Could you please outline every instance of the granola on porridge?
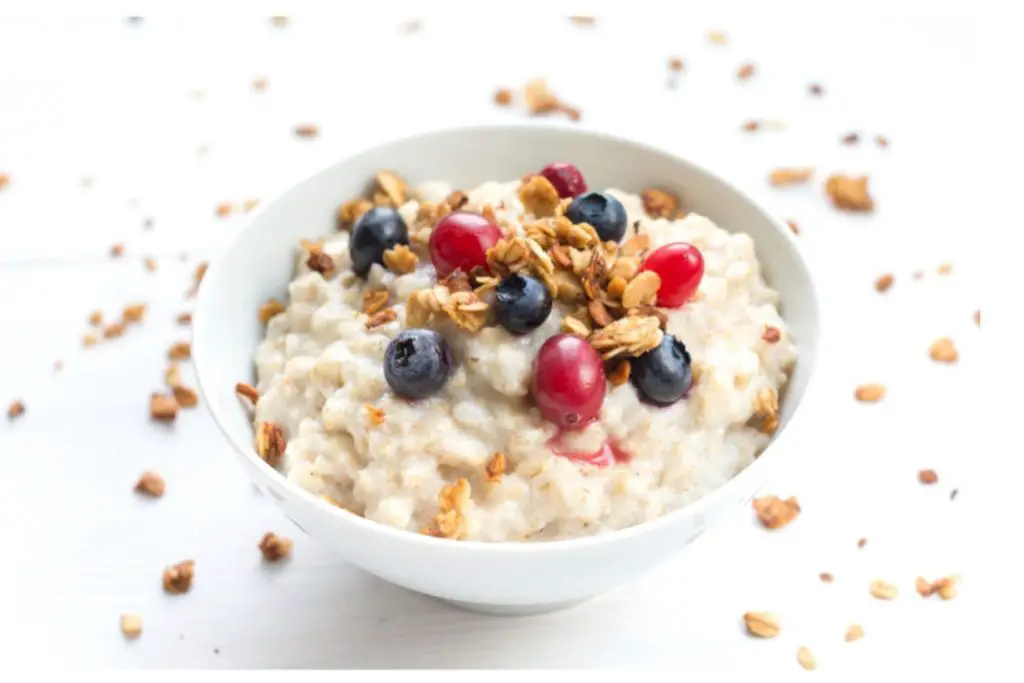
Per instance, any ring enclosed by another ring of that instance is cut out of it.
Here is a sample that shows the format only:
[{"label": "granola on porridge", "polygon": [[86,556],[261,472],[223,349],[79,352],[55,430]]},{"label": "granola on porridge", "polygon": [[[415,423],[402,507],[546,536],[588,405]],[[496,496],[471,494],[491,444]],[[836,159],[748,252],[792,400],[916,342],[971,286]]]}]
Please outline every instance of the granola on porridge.
[{"label": "granola on porridge", "polygon": [[778,294],[765,284],[750,236],[725,231],[703,216],[686,213],[676,195],[654,187],[635,195],[615,189],[590,191],[577,167],[559,162],[515,181],[487,181],[470,190],[431,181],[412,187],[394,171],[377,174],[377,191],[338,207],[338,232],[300,246],[286,299],[269,301],[257,312],[267,331],[255,354],[257,385],[239,384],[238,394],[254,404],[257,452],[296,484],[351,512],[389,526],[445,538],[487,541],[556,540],[604,533],[653,519],[712,492],[755,460],[779,424],[779,393],[797,356],[793,338],[777,309]]}]

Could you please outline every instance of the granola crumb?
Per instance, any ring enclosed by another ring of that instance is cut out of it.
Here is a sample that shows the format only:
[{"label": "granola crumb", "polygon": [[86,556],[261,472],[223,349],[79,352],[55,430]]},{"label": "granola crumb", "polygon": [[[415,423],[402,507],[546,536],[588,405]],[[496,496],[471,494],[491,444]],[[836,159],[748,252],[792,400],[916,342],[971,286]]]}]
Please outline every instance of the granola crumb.
[{"label": "granola crumb", "polygon": [[126,323],[136,323],[141,321],[145,314],[146,304],[142,303],[133,303],[125,306],[122,311],[122,320]]},{"label": "granola crumb", "polygon": [[773,638],[779,635],[781,631],[781,626],[778,617],[772,613],[764,612],[747,612],[743,614],[743,620],[747,631],[750,635],[761,638]]},{"label": "granola crumb", "polygon": [[560,198],[556,189],[547,179],[539,175],[534,175],[519,188],[519,197],[527,211],[539,217],[548,217],[553,216],[560,202]]},{"label": "granola crumb", "polygon": [[168,356],[170,360],[189,360],[191,357],[191,347],[190,342],[184,341],[172,344],[168,351]]},{"label": "granola crumb", "polygon": [[323,251],[317,251],[315,250],[310,252],[305,264],[312,270],[321,274],[325,279],[329,279],[334,273],[335,265],[332,257]]},{"label": "granola crumb", "polygon": [[863,537],[859,539],[858,538],[857,545],[858,549],[862,549],[866,546],[867,542],[867,538]]},{"label": "granola crumb", "polygon": [[743,131],[749,133],[756,132],[761,129],[761,122],[757,120],[749,120],[744,122],[741,127]]},{"label": "granola crumb", "polygon": [[315,124],[300,124],[294,127],[294,132],[297,137],[307,139],[312,139],[318,137],[320,132],[319,127]]},{"label": "granola crumb", "polygon": [[386,308],[375,313],[368,317],[365,323],[365,329],[369,330],[392,322],[397,320],[397,312],[391,308]]},{"label": "granola crumb", "polygon": [[155,498],[161,497],[165,491],[165,481],[158,473],[151,471],[144,471],[141,475],[134,486],[133,490],[137,493]]},{"label": "granola crumb", "polygon": [[155,258],[151,257],[146,257],[143,261],[143,265],[147,272],[157,272],[157,262]]},{"label": "granola crumb", "polygon": [[845,135],[841,138],[841,142],[846,145],[857,145],[860,139],[859,133],[852,132]]},{"label": "granola crumb", "polygon": [[894,600],[898,595],[898,590],[895,585],[888,583],[883,580],[879,579],[872,582],[869,587],[870,594],[877,599],[882,600]]},{"label": "granola crumb", "polygon": [[261,200],[258,198],[249,198],[243,201],[242,208],[245,213],[249,213],[258,206]]},{"label": "granola crumb", "polygon": [[279,15],[270,17],[270,21],[273,26],[279,28],[283,28],[289,25],[291,19],[287,16]]},{"label": "granola crumb", "polygon": [[835,580],[833,574],[826,572],[822,572],[818,575],[820,581],[824,583],[831,583]]},{"label": "granola crumb", "polygon": [[18,399],[10,403],[7,409],[7,416],[9,420],[13,420],[25,414],[26,408],[24,403]]},{"label": "granola crumb", "polygon": [[260,76],[253,79],[252,84],[252,89],[257,92],[264,92],[268,88],[269,82],[268,77]]},{"label": "granola crumb", "polygon": [[642,191],[641,195],[645,211],[651,216],[657,218],[666,218],[675,217],[680,205],[680,201],[678,197],[671,193],[657,188],[647,188]]},{"label": "granola crumb", "polygon": [[187,325],[191,324],[192,320],[192,313],[188,312],[181,312],[176,318],[176,323],[183,325]]},{"label": "granola crumb", "polygon": [[944,600],[949,600],[956,597],[957,591],[955,586],[958,576],[940,578],[933,582],[928,581],[922,577],[917,577],[915,583],[915,587],[920,596],[926,598],[937,593]]},{"label": "granola crumb", "polygon": [[874,284],[875,290],[879,293],[885,293],[891,288],[894,283],[894,277],[891,273],[886,273],[877,278]]},{"label": "granola crumb", "polygon": [[884,149],[889,147],[890,143],[886,137],[882,135],[876,135],[874,139],[875,142],[878,147]]},{"label": "granola crumb", "polygon": [[187,560],[166,568],[163,574],[163,587],[166,592],[172,594],[183,594],[189,592],[194,576],[194,569],[195,563],[191,560]]},{"label": "granola crumb", "polygon": [[953,340],[947,337],[942,337],[933,342],[929,349],[929,355],[932,360],[938,362],[953,364],[958,361],[958,352],[954,344]]},{"label": "granola crumb", "polygon": [[812,653],[809,648],[802,646],[797,650],[797,659],[800,666],[804,669],[809,671],[816,669],[816,662]]},{"label": "granola crumb", "polygon": [[844,636],[845,642],[853,642],[862,638],[865,633],[863,628],[858,624],[851,624],[847,629]]},{"label": "granola crumb", "polygon": [[142,617],[132,614],[122,614],[119,619],[120,629],[125,638],[129,639],[133,639],[137,638],[141,635],[143,626]]},{"label": "granola crumb", "polygon": [[0,173],[0,190],[3,190],[10,182],[10,175],[5,173]]},{"label": "granola crumb", "polygon": [[746,80],[750,78],[755,74],[756,68],[754,64],[750,63],[747,63],[740,66],[737,72],[738,79],[742,80]]},{"label": "granola crumb", "polygon": [[579,26],[584,26],[588,27],[596,25],[596,17],[583,15],[569,16],[569,21],[573,24]]},{"label": "granola crumb", "polygon": [[808,86],[808,91],[810,95],[817,97],[822,96],[824,92],[823,86],[817,83],[813,83]]},{"label": "granola crumb", "polygon": [[499,88],[494,95],[494,102],[499,106],[505,107],[511,105],[513,101],[513,94],[511,90],[506,88]]},{"label": "granola crumb", "polygon": [[253,406],[257,404],[259,399],[259,393],[257,389],[248,383],[238,382],[235,386],[235,390],[236,394],[247,399],[252,402]]},{"label": "granola crumb", "polygon": [[400,244],[385,251],[383,257],[385,266],[393,272],[397,274],[407,274],[414,271],[419,261],[418,256],[406,245]]},{"label": "granola crumb", "polygon": [[881,401],[886,396],[886,389],[884,385],[878,384],[861,384],[855,390],[855,400],[862,402],[867,402],[872,403]]},{"label": "granola crumb", "polygon": [[781,338],[781,332],[779,328],[770,325],[766,325],[761,338],[765,342],[771,344],[779,342]]},{"label": "granola crumb", "polygon": [[827,179],[825,189],[834,206],[838,209],[855,212],[871,212],[874,208],[874,202],[868,191],[868,176],[853,177],[840,174],[836,174]]},{"label": "granola crumb", "polygon": [[123,244],[119,243],[116,243],[110,247],[110,253],[111,257],[115,258],[119,258],[124,254],[125,248]]},{"label": "granola crumb", "polygon": [[286,448],[286,441],[282,429],[272,422],[264,421],[259,424],[256,434],[256,446],[258,455],[273,468],[278,466]]},{"label": "granola crumb", "polygon": [[152,393],[150,401],[150,413],[153,420],[169,422],[176,418],[179,407],[174,397],[158,393]]},{"label": "granola crumb", "polygon": [[684,62],[679,56],[674,56],[669,59],[668,66],[669,70],[674,73],[681,73],[684,69]]},{"label": "granola crumb", "polygon": [[229,202],[222,202],[216,206],[215,211],[216,216],[220,218],[226,218],[230,216],[233,211],[233,205]]},{"label": "granola crumb", "polygon": [[368,418],[372,426],[381,426],[385,421],[386,414],[384,410],[370,404],[366,404],[365,408],[367,412]]},{"label": "granola crumb", "polygon": [[258,319],[263,324],[267,324],[272,318],[286,310],[283,303],[273,298],[271,298],[261,305],[258,312]]},{"label": "granola crumb", "polygon": [[953,269],[953,267],[951,263],[946,262],[939,265],[936,272],[940,275],[947,275],[951,273]]},{"label": "granola crumb", "polygon": [[719,45],[724,45],[728,43],[728,36],[724,31],[718,30],[713,30],[708,33],[708,39],[712,44]]},{"label": "granola crumb", "polygon": [[103,321],[103,315],[101,311],[95,310],[89,314],[88,319],[88,323],[93,326],[98,326],[102,325]]},{"label": "granola crumb", "polygon": [[798,168],[779,168],[770,172],[769,177],[769,184],[774,187],[782,187],[805,183],[811,180],[815,169],[807,167],[800,167]]},{"label": "granola crumb", "polygon": [[258,545],[264,560],[268,562],[277,562],[289,556],[294,546],[294,540],[279,536],[272,532],[267,532],[261,539]]},{"label": "granola crumb", "polygon": [[938,476],[934,469],[923,469],[918,471],[918,479],[920,483],[928,485],[934,484],[938,482]]},{"label": "granola crumb", "polygon": [[501,452],[496,452],[488,462],[485,471],[486,480],[493,483],[501,480],[501,477],[507,470],[508,465],[506,456]]},{"label": "granola crumb", "polygon": [[627,359],[620,359],[611,372],[607,377],[613,386],[620,386],[626,384],[629,380],[631,373],[631,362]]},{"label": "granola crumb", "polygon": [[979,309],[974,312],[973,316],[973,320],[976,326],[980,327],[981,318],[981,314],[980,309]]},{"label": "granola crumb", "polygon": [[773,495],[770,495],[754,499],[751,504],[759,520],[764,527],[770,529],[780,529],[786,526],[798,516],[801,510],[796,498],[792,497],[785,500]]},{"label": "granola crumb", "polygon": [[524,98],[530,115],[537,116],[556,112],[566,114],[570,120],[577,121],[581,118],[579,110],[561,101],[548,87],[544,79],[534,79],[526,84],[524,91]]},{"label": "granola crumb", "polygon": [[795,221],[791,220],[786,220],[787,225],[793,234],[799,236],[801,232],[799,226]]},{"label": "granola crumb", "polygon": [[103,334],[104,338],[111,339],[121,337],[125,331],[125,324],[121,322],[115,322],[107,325],[103,328]]},{"label": "granola crumb", "polygon": [[194,408],[199,404],[198,394],[195,390],[183,385],[177,385],[172,387],[172,393],[179,406],[183,408]]},{"label": "granola crumb", "polygon": [[82,342],[83,347],[87,348],[95,346],[99,342],[99,338],[94,332],[89,332],[84,335]]}]

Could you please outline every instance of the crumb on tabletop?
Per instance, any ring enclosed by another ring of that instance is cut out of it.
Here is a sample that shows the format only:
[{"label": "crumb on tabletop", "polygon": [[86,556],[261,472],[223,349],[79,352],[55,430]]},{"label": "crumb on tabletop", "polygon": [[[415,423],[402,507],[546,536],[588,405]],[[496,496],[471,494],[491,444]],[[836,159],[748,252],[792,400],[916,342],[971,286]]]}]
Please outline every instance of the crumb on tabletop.
[{"label": "crumb on tabletop", "polygon": [[790,168],[779,168],[772,170],[769,174],[769,184],[774,187],[783,187],[806,183],[810,181],[814,173],[814,168],[806,167],[794,167]]},{"label": "crumb on tabletop", "polygon": [[191,344],[187,341],[182,341],[172,344],[167,353],[169,359],[174,360],[189,360],[191,357]]},{"label": "crumb on tabletop", "polygon": [[797,223],[793,220],[786,220],[787,225],[793,234],[798,236],[802,233]]},{"label": "crumb on tabletop", "polygon": [[809,671],[816,669],[816,661],[810,649],[804,646],[798,647],[797,655],[797,659],[800,666],[804,669]]},{"label": "crumb on tabletop", "polygon": [[125,306],[122,311],[122,320],[126,323],[136,323],[142,321],[146,310],[146,303],[132,303]]},{"label": "crumb on tabletop", "polygon": [[10,175],[5,173],[0,173],[0,191],[10,184]]},{"label": "crumb on tabletop", "polygon": [[834,207],[842,210],[854,212],[870,212],[874,210],[874,202],[869,193],[867,176],[854,177],[836,173],[828,178],[825,185],[826,192]]},{"label": "crumb on tabletop", "polygon": [[883,580],[879,579],[871,582],[869,589],[870,594],[877,599],[889,601],[895,599],[898,595],[898,590],[895,585],[889,583]]},{"label": "crumb on tabletop", "polygon": [[402,22],[398,28],[399,33],[403,35],[410,35],[419,32],[423,26],[423,20],[416,18]]},{"label": "crumb on tabletop", "polygon": [[824,87],[817,83],[813,83],[808,86],[808,90],[809,94],[813,96],[818,97],[822,96],[824,92]]},{"label": "crumb on tabletop", "polygon": [[320,133],[319,127],[315,124],[310,124],[299,124],[294,127],[294,132],[297,137],[305,139],[312,139],[318,137]]},{"label": "crumb on tabletop", "polygon": [[270,21],[272,26],[278,28],[282,28],[287,27],[290,23],[290,19],[288,16],[280,15],[270,17]]},{"label": "crumb on tabletop", "polygon": [[119,338],[123,335],[126,329],[125,323],[118,321],[107,324],[103,329],[103,334],[104,338],[109,339]]},{"label": "crumb on tabletop", "polygon": [[259,396],[258,389],[247,383],[240,382],[235,384],[235,391],[237,395],[250,401],[254,405],[258,404]]},{"label": "crumb on tabletop", "polygon": [[728,36],[723,30],[713,30],[708,32],[708,38],[709,42],[715,45],[726,45],[728,42]]},{"label": "crumb on tabletop", "polygon": [[172,594],[182,594],[186,593],[190,590],[194,576],[194,571],[195,563],[191,560],[186,560],[166,568],[163,573],[163,587],[166,592]]},{"label": "crumb on tabletop", "polygon": [[503,107],[510,106],[513,102],[513,94],[511,90],[507,88],[500,88],[494,92],[494,101],[496,105]]},{"label": "crumb on tabletop", "polygon": [[162,497],[165,491],[165,482],[161,475],[152,471],[145,471],[140,476],[133,489],[136,493],[155,498]]},{"label": "crumb on tabletop", "polygon": [[584,27],[590,27],[595,25],[597,21],[596,16],[584,15],[576,15],[572,16],[569,16],[569,20],[573,25]]},{"label": "crumb on tabletop", "polygon": [[9,420],[14,420],[25,414],[26,410],[25,404],[20,400],[15,400],[10,403],[7,409],[7,416]]},{"label": "crumb on tabletop", "polygon": [[842,137],[841,140],[842,143],[849,146],[855,145],[859,143],[860,137],[857,132],[850,132]]},{"label": "crumb on tabletop", "polygon": [[883,149],[888,148],[890,145],[888,138],[882,135],[876,135],[874,139],[877,146]]},{"label": "crumb on tabletop", "polygon": [[785,500],[773,495],[769,495],[753,499],[752,506],[759,520],[764,527],[772,530],[784,528],[797,517],[801,511],[798,501],[794,496]]},{"label": "crumb on tabletop", "polygon": [[233,210],[233,205],[229,202],[220,202],[215,208],[215,213],[217,217],[222,218],[227,218],[232,214]]},{"label": "crumb on tabletop", "polygon": [[954,364],[958,361],[959,355],[954,343],[952,339],[948,337],[942,337],[933,342],[929,348],[929,356],[934,361],[949,364]]},{"label": "crumb on tabletop", "polygon": [[88,317],[88,323],[95,327],[102,325],[104,317],[102,311],[96,310],[90,313]]},{"label": "crumb on tabletop", "polygon": [[891,288],[894,283],[894,276],[890,273],[886,273],[877,278],[874,284],[875,290],[879,293],[885,293]]},{"label": "crumb on tabletop", "polygon": [[738,80],[747,80],[754,76],[756,71],[756,66],[752,63],[745,63],[738,68],[737,75]]},{"label": "crumb on tabletop", "polygon": [[862,402],[873,403],[878,402],[885,398],[886,394],[886,386],[879,384],[874,384],[871,383],[859,385],[855,390],[855,397],[857,401]]},{"label": "crumb on tabletop", "polygon": [[117,258],[121,257],[124,253],[125,249],[124,245],[120,243],[116,243],[111,246],[110,250],[110,254],[112,258]]},{"label": "crumb on tabletop", "polygon": [[867,542],[867,538],[863,537],[859,539],[858,538],[857,545],[858,549],[862,549],[866,546]]},{"label": "crumb on tabletop", "polygon": [[748,633],[753,636],[766,639],[773,638],[779,635],[781,631],[781,625],[778,617],[772,613],[766,612],[755,612],[751,611],[743,614],[743,618],[744,624]]},{"label": "crumb on tabletop", "polygon": [[120,629],[125,638],[130,639],[138,638],[142,634],[143,624],[141,616],[130,614],[122,614],[119,619]]},{"label": "crumb on tabletop", "polygon": [[159,393],[152,393],[150,401],[150,411],[151,419],[158,421],[169,422],[174,421],[177,416],[179,406],[175,399],[171,396]]},{"label": "crumb on tabletop", "polygon": [[267,562],[277,562],[289,556],[294,546],[294,540],[279,536],[272,532],[267,532],[261,539],[258,546],[263,558]]},{"label": "crumb on tabletop", "polygon": [[832,583],[834,580],[834,575],[828,572],[822,572],[818,575],[820,581],[824,583]]},{"label": "crumb on tabletop", "polygon": [[918,471],[918,479],[920,483],[927,485],[938,483],[938,476],[934,469],[923,469]]},{"label": "crumb on tabletop", "polygon": [[980,328],[981,318],[981,313],[979,308],[973,314],[973,320],[976,326]]},{"label": "crumb on tabletop", "polygon": [[844,640],[847,642],[853,642],[862,638],[865,633],[863,627],[855,623],[848,627],[844,635]]},{"label": "crumb on tabletop", "polygon": [[256,92],[265,92],[269,84],[269,79],[263,76],[259,76],[254,78],[251,85],[253,90]]},{"label": "crumb on tabletop", "polygon": [[152,257],[146,257],[143,261],[143,265],[147,272],[156,272],[158,267],[156,259]]},{"label": "crumb on tabletop", "polygon": [[940,275],[948,275],[952,273],[953,267],[952,263],[946,262],[939,265],[936,272]]},{"label": "crumb on tabletop", "polygon": [[183,325],[187,325],[191,324],[192,320],[192,312],[181,312],[176,318],[176,323]]},{"label": "crumb on tabletop", "polygon": [[671,72],[675,73],[679,73],[683,72],[685,66],[683,61],[679,56],[674,56],[669,59],[668,63],[668,67]]},{"label": "crumb on tabletop", "polygon": [[177,385],[172,387],[172,392],[176,401],[181,408],[193,408],[197,406],[199,402],[198,393],[192,388],[182,385]]},{"label": "crumb on tabletop", "polygon": [[742,130],[749,133],[756,132],[761,129],[761,122],[758,120],[752,119],[744,122],[741,127]]}]

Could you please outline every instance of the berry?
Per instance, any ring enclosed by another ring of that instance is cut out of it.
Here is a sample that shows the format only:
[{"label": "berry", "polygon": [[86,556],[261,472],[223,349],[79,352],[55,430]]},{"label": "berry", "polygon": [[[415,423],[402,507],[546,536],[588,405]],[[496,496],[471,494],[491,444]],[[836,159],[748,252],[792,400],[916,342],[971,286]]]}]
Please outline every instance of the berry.
[{"label": "berry", "polygon": [[541,175],[553,185],[561,198],[574,198],[587,191],[587,184],[580,171],[576,166],[566,162],[554,162],[544,167],[541,171]]},{"label": "berry", "polygon": [[642,396],[650,402],[660,405],[669,405],[679,400],[690,387],[692,378],[691,359],[683,343],[672,335],[665,334],[659,346],[631,361],[631,381]]},{"label": "berry", "polygon": [[566,211],[566,216],[573,224],[587,223],[594,227],[602,241],[612,241],[619,242],[625,234],[627,226],[627,215],[624,207],[620,201],[608,194],[599,192],[588,192],[577,197],[572,201]]},{"label": "berry", "polygon": [[540,326],[547,318],[551,311],[553,302],[546,286],[534,277],[512,274],[502,280],[496,289],[495,307],[498,323],[514,334],[524,334]]},{"label": "berry", "polygon": [[395,393],[409,399],[421,399],[432,395],[439,391],[445,384],[452,371],[453,364],[451,352],[446,341],[440,334],[433,330],[412,328],[401,331],[389,344],[386,350],[384,360],[384,371],[385,379]]},{"label": "berry", "polygon": [[374,263],[382,264],[385,251],[399,244],[409,244],[407,225],[397,211],[387,207],[376,207],[363,214],[352,227],[349,248],[353,269],[359,276],[365,276]]},{"label": "berry", "polygon": [[486,251],[501,239],[501,232],[498,226],[482,215],[466,211],[454,211],[441,219],[431,233],[429,241],[429,253],[438,278],[444,278],[457,268],[468,274],[475,267],[487,268]]},{"label": "berry", "polygon": [[548,339],[539,350],[535,363],[532,384],[533,397],[544,418],[564,429],[581,429],[598,416],[606,390],[606,381],[602,361],[596,350],[585,340],[575,335],[559,334]]},{"label": "berry", "polygon": [[649,254],[642,265],[640,271],[650,270],[657,273],[661,279],[661,285],[658,291],[657,305],[665,307],[682,307],[698,288],[704,272],[704,262],[701,252],[694,246],[684,242],[676,242],[661,247]]}]

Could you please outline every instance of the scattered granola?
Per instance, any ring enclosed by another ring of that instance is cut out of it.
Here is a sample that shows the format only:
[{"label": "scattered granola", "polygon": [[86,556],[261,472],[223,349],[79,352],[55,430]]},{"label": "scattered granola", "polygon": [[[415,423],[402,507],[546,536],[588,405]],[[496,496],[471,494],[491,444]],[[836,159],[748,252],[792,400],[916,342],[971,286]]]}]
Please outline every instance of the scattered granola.
[{"label": "scattered granola", "polygon": [[834,581],[834,576],[830,573],[826,572],[822,572],[818,575],[821,582],[826,583],[830,583]]},{"label": "scattered granola", "polygon": [[548,87],[544,79],[535,79],[525,85],[524,96],[529,113],[535,116],[553,113],[564,113],[571,121],[577,121],[581,118],[579,110],[561,101]]},{"label": "scattered granola", "polygon": [[294,546],[294,540],[279,536],[272,532],[267,532],[261,539],[258,545],[264,560],[268,562],[277,562],[289,556]]},{"label": "scattered granola", "polygon": [[791,497],[785,500],[773,495],[756,498],[752,501],[752,506],[756,513],[759,520],[766,529],[779,529],[785,527],[799,515],[801,509],[795,497]]},{"label": "scattered granola", "polygon": [[882,135],[876,135],[874,139],[877,146],[884,149],[890,146],[890,142],[886,137]]},{"label": "scattered granola", "polygon": [[781,631],[781,626],[778,617],[772,613],[764,612],[746,612],[743,616],[744,623],[749,634],[756,637],[769,639],[778,636]]},{"label": "scattered granola", "polygon": [[886,273],[877,278],[874,284],[876,291],[880,293],[884,293],[888,291],[894,283],[894,277],[892,274]]},{"label": "scattered granola", "polygon": [[100,326],[103,322],[103,315],[101,311],[97,310],[90,313],[88,317],[88,321],[90,325],[95,326]]},{"label": "scattered granola", "polygon": [[718,30],[713,30],[708,33],[708,39],[712,44],[719,45],[724,45],[728,43],[728,39],[727,35],[724,31]]},{"label": "scattered granola", "polygon": [[278,28],[282,28],[288,26],[290,22],[290,18],[287,16],[279,15],[270,17],[271,25]]},{"label": "scattered granola", "polygon": [[680,205],[680,201],[677,196],[664,190],[656,188],[648,188],[641,191],[641,196],[645,210],[650,216],[658,218],[675,218],[678,213]]},{"label": "scattered granola", "polygon": [[871,582],[869,589],[872,596],[880,600],[892,600],[897,597],[898,591],[895,585],[887,583],[883,580],[879,579]]},{"label": "scattered granola", "polygon": [[155,498],[161,497],[165,491],[165,481],[158,473],[150,471],[144,471],[134,486],[133,490],[140,494]]},{"label": "scattered granola", "polygon": [[742,80],[746,80],[750,78],[755,74],[756,68],[754,64],[750,63],[747,63],[740,66],[737,72],[738,79]]},{"label": "scattered granola", "polygon": [[923,469],[918,472],[918,479],[920,483],[928,485],[938,483],[938,476],[934,469]]},{"label": "scattered granola", "polygon": [[191,560],[187,560],[166,568],[163,574],[163,587],[166,592],[172,594],[183,594],[189,592],[194,576],[194,569],[195,563]]},{"label": "scattered granola", "polygon": [[791,231],[795,235],[800,235],[800,230],[798,225],[795,221],[791,220],[787,220],[787,225]]},{"label": "scattered granola", "polygon": [[772,344],[779,342],[781,338],[781,331],[777,327],[766,325],[761,338],[764,342]]},{"label": "scattered granola", "polygon": [[321,274],[324,278],[329,279],[334,275],[335,265],[332,257],[323,251],[315,250],[309,253],[306,264],[310,269]]},{"label": "scattered granola", "polygon": [[284,304],[276,299],[272,298],[260,306],[258,314],[259,321],[263,324],[267,324],[271,319],[277,315],[285,312],[286,308]]},{"label": "scattered granola", "polygon": [[842,210],[857,212],[869,212],[874,210],[874,203],[868,191],[868,176],[854,177],[838,174],[829,177],[826,182],[825,189],[835,207]]},{"label": "scattered granola", "polygon": [[374,426],[380,426],[384,423],[386,414],[384,410],[367,403],[365,407],[370,424]]},{"label": "scattered granola", "polygon": [[119,619],[120,629],[125,638],[130,639],[135,639],[141,635],[143,627],[143,622],[140,616],[132,614],[122,614]]},{"label": "scattered granola", "polygon": [[243,201],[242,208],[245,213],[249,213],[258,206],[261,200],[258,198],[248,198]]},{"label": "scattered granola", "polygon": [[150,410],[151,418],[155,420],[168,422],[172,421],[176,418],[179,406],[175,399],[171,396],[154,392],[151,396],[150,403]]},{"label": "scattered granola", "polygon": [[115,258],[121,257],[124,253],[125,249],[124,245],[120,243],[116,243],[110,247],[110,255]]},{"label": "scattered granola", "polygon": [[862,549],[866,546],[867,542],[866,538],[863,537],[857,540],[857,548]]},{"label": "scattered granola", "polygon": [[141,321],[145,314],[146,304],[142,303],[134,303],[124,306],[122,313],[122,320],[127,323],[136,323]]},{"label": "scattered granola", "polygon": [[181,408],[193,408],[197,406],[199,401],[197,391],[183,385],[172,386],[172,391],[175,399]]},{"label": "scattered granola", "polygon": [[191,324],[192,320],[192,312],[181,312],[176,318],[176,323],[183,325],[187,325]]},{"label": "scattered granola", "polygon": [[230,216],[233,211],[233,205],[229,202],[222,202],[216,206],[215,210],[215,214],[220,218],[226,218]]},{"label": "scattered granola", "polygon": [[553,216],[560,203],[560,198],[557,190],[551,182],[541,175],[532,175],[521,187],[519,191],[519,197],[527,211],[539,217],[548,217]]},{"label": "scattered granola", "polygon": [[855,397],[857,401],[864,402],[877,402],[882,400],[886,394],[886,389],[884,385],[878,384],[864,384],[858,386],[855,390]]},{"label": "scattered granola", "polygon": [[756,120],[749,120],[744,122],[741,127],[744,132],[755,132],[761,129],[762,125],[760,121]]},{"label": "scattered granola", "polygon": [[400,244],[385,251],[383,257],[385,266],[393,272],[397,274],[407,274],[414,271],[419,261],[419,257],[406,245]]},{"label": "scattered granola", "polygon": [[506,88],[499,88],[494,95],[494,102],[499,106],[505,107],[511,105],[513,101],[513,95],[512,91]]},{"label": "scattered granola", "polygon": [[256,446],[258,455],[273,468],[278,466],[286,448],[286,442],[282,429],[274,423],[264,421],[259,424],[256,434]]},{"label": "scattered granola", "polygon": [[184,341],[172,344],[168,351],[168,356],[170,360],[189,360],[191,357],[191,347],[190,342]]},{"label": "scattered granola", "polygon": [[146,257],[143,261],[144,268],[149,272],[156,272],[157,268],[157,260],[151,257]]},{"label": "scattered granola", "polygon": [[816,662],[812,653],[809,648],[802,646],[798,648],[797,655],[797,659],[800,666],[804,669],[809,671],[816,669]]},{"label": "scattered granola", "polygon": [[570,16],[569,21],[575,25],[588,27],[596,25],[596,17],[593,16],[577,15],[575,16]]},{"label": "scattered granola", "polygon": [[979,309],[974,312],[973,316],[973,320],[976,326],[980,327],[981,318],[981,314],[980,309]]},{"label": "scattered granola", "polygon": [[7,409],[7,416],[9,420],[13,420],[25,414],[26,408],[24,403],[18,399],[10,403]]},{"label": "scattered granola", "polygon": [[492,482],[496,482],[500,480],[502,475],[506,473],[508,464],[506,456],[501,452],[495,452],[486,465],[485,474],[487,481]]},{"label": "scattered granola", "polygon": [[601,354],[605,361],[622,355],[629,356],[638,356],[657,347],[661,342],[663,335],[658,318],[651,316],[626,316],[601,329],[594,331],[590,338],[591,343]]},{"label": "scattered granola", "polygon": [[677,73],[681,73],[684,69],[684,63],[682,59],[678,56],[674,56],[669,59],[668,67],[671,72]]},{"label": "scattered granola", "polygon": [[114,322],[107,325],[103,328],[103,334],[104,338],[111,339],[120,337],[124,334],[126,327],[123,322]]},{"label": "scattered granola", "polygon": [[944,600],[949,600],[955,598],[957,594],[955,585],[957,581],[957,577],[943,577],[933,582],[929,582],[922,577],[918,577],[915,582],[915,587],[917,591],[922,597],[926,598],[936,593]]},{"label": "scattered granola", "polygon": [[369,316],[365,323],[365,328],[368,330],[384,325],[397,320],[397,312],[391,308],[386,308]]},{"label": "scattered granola", "polygon": [[257,389],[248,383],[238,382],[235,386],[235,390],[236,394],[250,401],[254,406],[259,402],[259,393]]},{"label": "scattered granola", "polygon": [[807,167],[802,167],[798,168],[779,168],[770,172],[769,177],[769,184],[775,187],[780,187],[798,184],[806,183],[813,177],[814,169]]},{"label": "scattered granola", "polygon": [[953,267],[951,263],[946,262],[939,265],[936,272],[940,275],[947,275],[951,273],[953,269]]},{"label": "scattered granola", "polygon": [[862,638],[865,633],[863,628],[858,624],[851,624],[847,629],[844,636],[845,642],[853,642]]},{"label": "scattered granola", "polygon": [[958,352],[953,342],[953,340],[947,337],[942,337],[933,342],[929,349],[929,355],[932,360],[938,362],[953,364],[958,361]]},{"label": "scattered granola", "polygon": [[88,348],[96,345],[99,340],[98,336],[94,333],[90,332],[91,333],[86,333],[83,337],[82,343],[83,347]]},{"label": "scattered granola", "polygon": [[319,136],[319,127],[314,124],[299,124],[294,129],[295,135],[300,138],[311,139],[315,138]]},{"label": "scattered granola", "polygon": [[856,145],[859,141],[859,134],[855,132],[852,132],[845,135],[841,140],[842,143],[846,145]]},{"label": "scattered granola", "polygon": [[819,96],[823,95],[824,90],[822,85],[815,83],[813,83],[808,86],[808,91],[810,95],[815,96]]},{"label": "scattered granola", "polygon": [[10,176],[4,173],[0,173],[0,190],[3,190],[10,182]]}]

